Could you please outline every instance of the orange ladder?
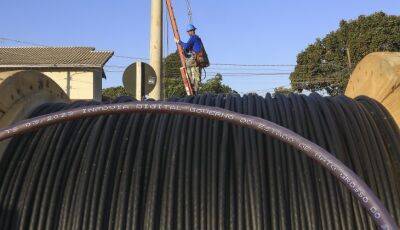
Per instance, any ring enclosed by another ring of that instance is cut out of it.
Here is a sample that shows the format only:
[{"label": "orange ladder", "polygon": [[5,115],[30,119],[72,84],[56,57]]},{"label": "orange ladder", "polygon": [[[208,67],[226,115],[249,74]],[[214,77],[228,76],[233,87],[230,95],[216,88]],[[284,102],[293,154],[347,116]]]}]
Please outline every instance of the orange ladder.
[{"label": "orange ladder", "polygon": [[[178,51],[181,63],[180,73],[181,73],[182,80],[184,84],[187,95],[193,95],[193,88],[189,77],[187,73],[186,62],[185,54],[183,49],[178,43],[177,45]],[[168,9],[170,19],[173,30],[174,36],[176,39],[180,40],[180,37],[175,18],[171,0],[166,0],[166,4]]]}]

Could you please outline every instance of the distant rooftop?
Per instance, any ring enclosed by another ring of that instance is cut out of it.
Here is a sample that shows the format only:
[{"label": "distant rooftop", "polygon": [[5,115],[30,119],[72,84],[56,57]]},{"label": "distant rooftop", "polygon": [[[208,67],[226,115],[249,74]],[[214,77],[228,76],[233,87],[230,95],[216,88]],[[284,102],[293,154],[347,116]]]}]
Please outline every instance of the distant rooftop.
[{"label": "distant rooftop", "polygon": [[87,67],[85,68],[103,67],[106,63],[113,55],[113,51],[96,51],[94,47],[0,47],[0,68],[17,68],[21,67],[34,68],[71,68]]}]

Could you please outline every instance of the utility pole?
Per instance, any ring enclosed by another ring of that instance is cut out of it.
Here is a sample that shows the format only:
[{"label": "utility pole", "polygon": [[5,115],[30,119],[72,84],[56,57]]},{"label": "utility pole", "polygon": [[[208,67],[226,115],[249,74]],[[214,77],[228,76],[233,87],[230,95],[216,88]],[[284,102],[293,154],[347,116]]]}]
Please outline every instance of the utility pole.
[{"label": "utility pole", "polygon": [[153,90],[149,94],[150,97],[156,100],[161,100],[161,93],[163,81],[162,70],[162,51],[163,49],[162,44],[163,30],[162,32],[163,18],[163,0],[151,0],[151,23],[150,46],[150,64],[154,70],[156,74],[156,84]]},{"label": "utility pole", "polygon": [[346,52],[348,60],[348,65],[350,71],[352,67],[350,52],[350,48],[346,48]]}]

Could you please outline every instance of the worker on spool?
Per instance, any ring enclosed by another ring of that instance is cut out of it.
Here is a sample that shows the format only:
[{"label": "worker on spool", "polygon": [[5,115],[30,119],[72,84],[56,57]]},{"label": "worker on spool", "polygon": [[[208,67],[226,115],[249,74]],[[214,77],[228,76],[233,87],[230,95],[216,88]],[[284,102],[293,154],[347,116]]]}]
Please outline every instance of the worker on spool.
[{"label": "worker on spool", "polygon": [[209,66],[209,62],[208,57],[203,44],[200,38],[196,33],[196,28],[193,24],[189,24],[186,30],[190,38],[187,43],[181,41],[175,38],[176,43],[180,45],[184,49],[186,53],[186,60],[187,72],[194,90],[194,95],[198,92],[201,79],[201,75],[202,69]]}]

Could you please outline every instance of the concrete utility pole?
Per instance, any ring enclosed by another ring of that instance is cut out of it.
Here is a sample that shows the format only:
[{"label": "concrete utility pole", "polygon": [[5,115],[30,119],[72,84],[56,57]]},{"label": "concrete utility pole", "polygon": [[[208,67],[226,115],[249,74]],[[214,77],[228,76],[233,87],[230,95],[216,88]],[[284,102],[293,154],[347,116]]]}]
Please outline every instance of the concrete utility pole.
[{"label": "concrete utility pole", "polygon": [[350,70],[352,67],[352,65],[350,53],[350,48],[346,48],[346,52],[348,60],[348,66]]},{"label": "concrete utility pole", "polygon": [[161,97],[161,93],[163,81],[162,70],[162,54],[163,46],[162,48],[163,27],[162,29],[163,21],[163,0],[151,0],[151,24],[150,47],[150,64],[153,68],[156,74],[156,84],[153,90],[148,94],[152,98],[158,100],[162,99]]}]

